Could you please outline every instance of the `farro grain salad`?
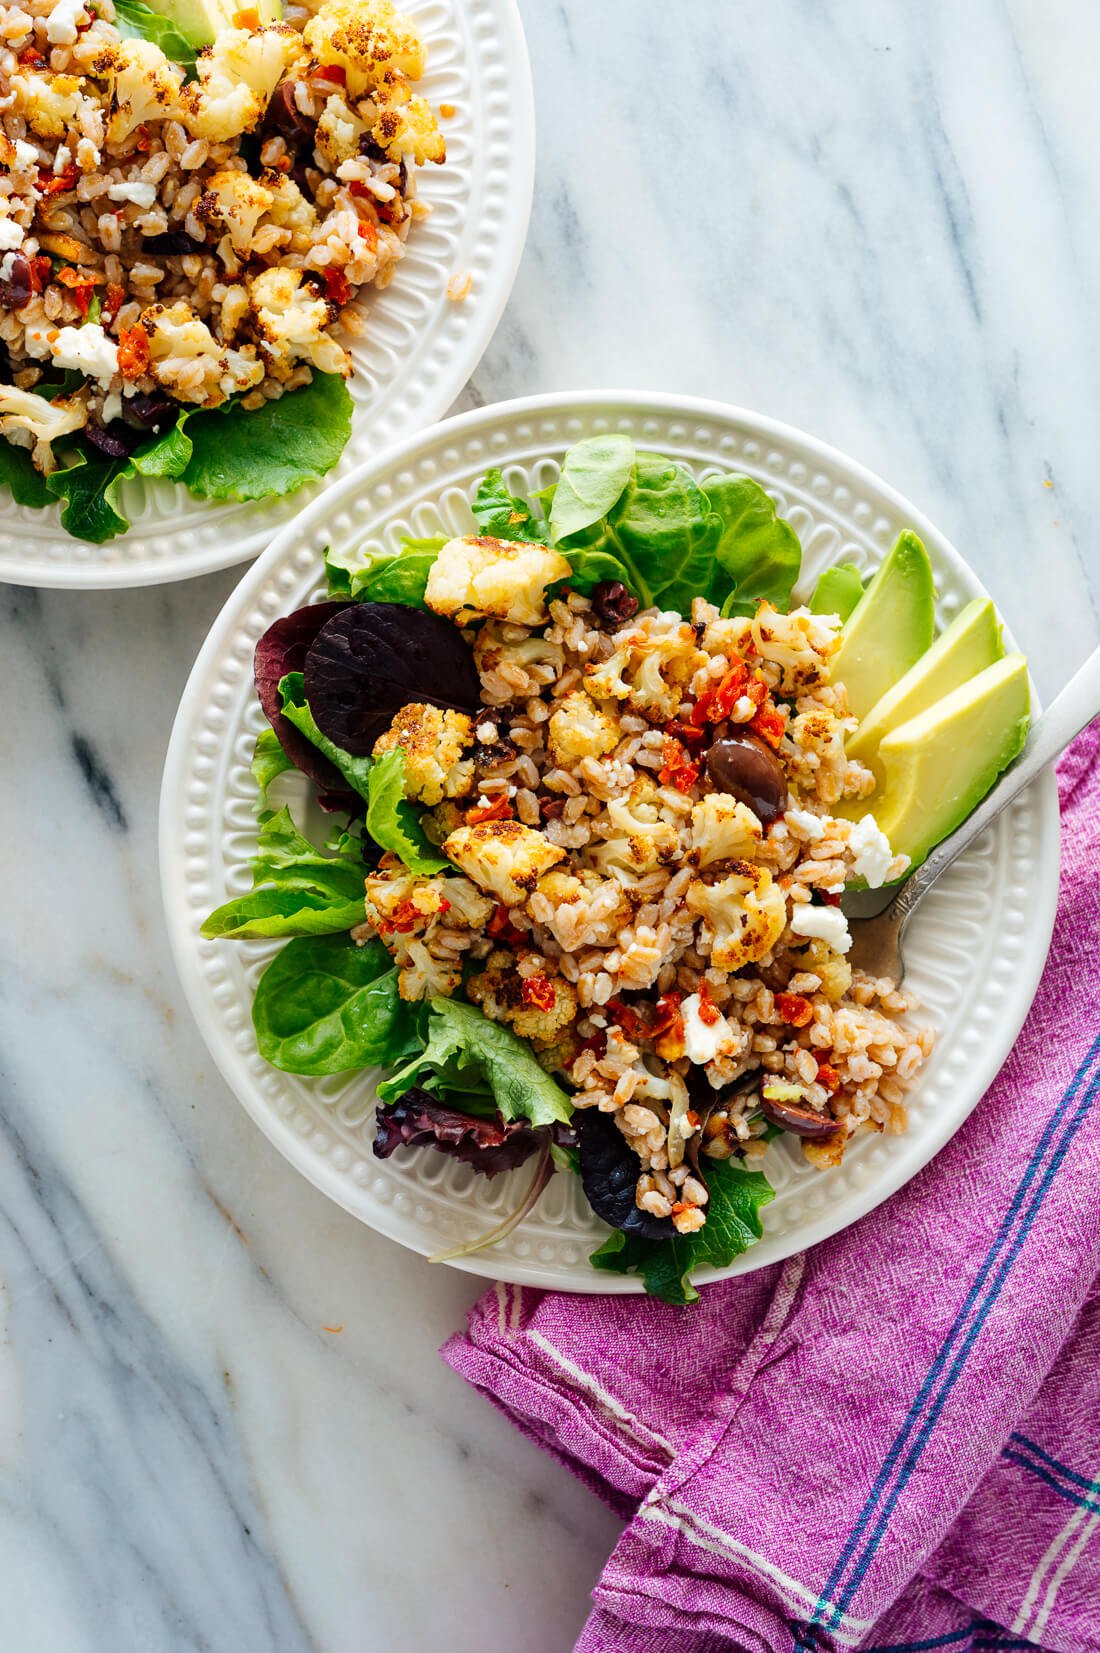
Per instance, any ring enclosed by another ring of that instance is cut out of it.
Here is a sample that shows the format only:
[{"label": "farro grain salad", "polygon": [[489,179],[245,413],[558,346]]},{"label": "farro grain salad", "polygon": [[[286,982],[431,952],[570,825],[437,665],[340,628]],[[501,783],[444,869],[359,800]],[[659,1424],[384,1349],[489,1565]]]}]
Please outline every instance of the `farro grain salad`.
[{"label": "farro grain salad", "polygon": [[420,207],[415,198],[416,168],[446,158],[434,112],[412,87],[424,70],[425,44],[388,0],[326,0],[238,7],[230,0],[159,0],[155,11],[138,0],[14,0],[0,6],[0,477],[20,505],[62,506],[61,523],[74,536],[99,543],[128,529],[118,485],[132,475],[173,480],[203,498],[253,500],[290,492],[333,467],[350,433],[347,338],[364,330],[356,296],[390,281]]},{"label": "farro grain salad", "polygon": [[[327,559],[330,597],[275,622],[256,647],[256,690],[269,721],[254,754],[260,824],[251,889],[214,911],[202,929],[207,938],[292,937],[260,978],[252,1012],[260,1053],[278,1068],[312,1076],[380,1068],[374,1153],[432,1146],[490,1176],[536,1160],[510,1219],[456,1256],[497,1241],[531,1209],[555,1168],[578,1174],[591,1207],[612,1231],[591,1260],[599,1269],[640,1272],[648,1289],[674,1303],[693,1301],[692,1269],[727,1263],[762,1235],[760,1211],[773,1194],[762,1164],[770,1137],[789,1132],[813,1167],[836,1166],[857,1133],[905,1131],[907,1096],[934,1041],[894,982],[853,972],[841,895],[848,885],[893,882],[971,809],[1027,728],[1026,666],[1003,653],[991,603],[970,604],[934,645],[932,573],[921,541],[905,532],[866,589],[851,564],[824,573],[808,604],[793,603],[801,546],[766,492],[747,476],[703,476],[615,435],[583,440],[566,453],[558,482],[532,502],[512,495],[499,469],[477,487],[469,533]],[[289,767],[306,773],[337,823],[322,851],[268,794]],[[915,798],[909,780],[932,739],[946,752],[954,731],[969,768],[955,779],[945,758],[934,797]],[[996,758],[974,757],[980,719]]]}]

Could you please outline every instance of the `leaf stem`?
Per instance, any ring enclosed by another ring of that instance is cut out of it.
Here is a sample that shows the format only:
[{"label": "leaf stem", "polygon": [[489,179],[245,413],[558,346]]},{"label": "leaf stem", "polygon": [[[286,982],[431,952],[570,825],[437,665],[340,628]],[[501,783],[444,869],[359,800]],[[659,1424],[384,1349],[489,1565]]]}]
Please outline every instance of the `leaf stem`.
[{"label": "leaf stem", "polygon": [[499,1242],[519,1226],[534,1208],[551,1177],[554,1169],[551,1157],[551,1138],[546,1131],[533,1176],[526,1195],[519,1206],[494,1229],[474,1240],[430,1256],[427,1260],[432,1263],[445,1262],[468,1256]]}]

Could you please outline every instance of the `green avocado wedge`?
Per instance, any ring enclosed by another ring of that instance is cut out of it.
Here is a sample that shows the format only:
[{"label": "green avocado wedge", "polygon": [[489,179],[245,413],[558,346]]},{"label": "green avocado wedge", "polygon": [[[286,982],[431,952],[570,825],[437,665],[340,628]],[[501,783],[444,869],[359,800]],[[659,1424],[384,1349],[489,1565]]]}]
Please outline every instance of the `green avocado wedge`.
[{"label": "green avocado wedge", "polygon": [[841,644],[829,667],[832,680],[846,685],[850,713],[862,720],[889,689],[909,670],[931,645],[934,633],[934,590],[931,566],[922,541],[908,529],[902,532],[854,609],[841,634]]},{"label": "green avocado wedge", "polygon": [[240,0],[145,0],[151,10],[168,19],[197,47],[213,43],[219,33],[234,27],[234,17],[243,10],[255,10],[261,25],[282,21],[283,16],[282,0],[255,0],[251,7],[243,6]]},{"label": "green avocado wedge", "polygon": [[1004,656],[1001,630],[992,601],[985,599],[970,601],[916,663],[872,707],[846,745],[847,755],[871,767],[880,786],[884,777],[878,753],[881,741],[896,728],[929,708]]},{"label": "green avocado wedge", "polygon": [[1014,653],[994,663],[883,738],[878,751],[885,777],[882,788],[860,807],[869,808],[896,852],[908,855],[914,868],[924,860],[931,849],[960,825],[988,793],[1000,773],[1020,754],[1028,734],[1030,701],[1026,658]]}]

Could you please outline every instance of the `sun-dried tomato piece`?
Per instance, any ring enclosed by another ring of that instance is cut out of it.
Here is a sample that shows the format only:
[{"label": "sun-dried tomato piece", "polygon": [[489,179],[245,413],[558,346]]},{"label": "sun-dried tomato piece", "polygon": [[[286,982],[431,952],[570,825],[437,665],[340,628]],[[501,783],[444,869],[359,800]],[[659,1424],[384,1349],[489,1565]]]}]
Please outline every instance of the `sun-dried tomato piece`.
[{"label": "sun-dried tomato piece", "polygon": [[841,1082],[840,1077],[835,1067],[818,1059],[817,1081],[825,1087],[830,1093],[834,1093],[839,1089]]},{"label": "sun-dried tomato piece", "polygon": [[705,1025],[715,1026],[721,1017],[721,1012],[711,996],[709,984],[704,977],[700,982],[698,990],[699,1004],[697,1015],[699,1020]]},{"label": "sun-dried tomato piece", "polygon": [[662,748],[662,767],[657,776],[662,784],[671,785],[685,794],[690,792],[699,774],[699,765],[692,762],[684,745],[674,737],[666,736]]},{"label": "sun-dried tomato piece", "polygon": [[125,289],[117,283],[108,283],[106,289],[102,307],[103,316],[106,321],[113,322],[125,299]]},{"label": "sun-dried tomato piece", "polygon": [[343,270],[335,267],[327,267],[322,271],[325,287],[326,295],[332,302],[341,307],[347,304],[351,296],[352,289]]},{"label": "sun-dried tomato piece", "polygon": [[619,1028],[632,1040],[648,1038],[650,1033],[648,1024],[638,1011],[616,999],[611,999],[606,1006],[607,1012]]},{"label": "sun-dried tomato piece", "polygon": [[775,1006],[784,1022],[795,1027],[806,1027],[813,1018],[813,1008],[809,1000],[799,995],[779,993],[775,995]]},{"label": "sun-dried tomato piece", "polygon": [[331,82],[341,85],[346,85],[346,71],[341,65],[323,65],[311,71],[311,78],[318,80]]},{"label": "sun-dried tomato piece", "polygon": [[785,734],[786,725],[785,718],[772,704],[765,704],[751,720],[748,726],[751,731],[770,745],[773,749],[779,747]]},{"label": "sun-dried tomato piece", "polygon": [[717,683],[702,692],[689,715],[690,722],[700,729],[707,723],[718,723],[729,717],[737,701],[745,694],[748,677],[747,669],[743,662],[735,661]]},{"label": "sun-dried tomato piece", "polygon": [[134,380],[143,376],[149,366],[150,352],[148,337],[143,327],[139,324],[122,330],[119,337],[118,362],[121,376],[127,380]]},{"label": "sun-dried tomato piece", "polygon": [[540,1010],[547,1012],[553,1009],[556,1001],[556,990],[551,980],[542,974],[522,978],[521,994],[524,1003]]},{"label": "sun-dried tomato piece", "polygon": [[499,902],[487,926],[487,933],[493,938],[513,947],[520,945],[528,939],[511,921],[508,907]]},{"label": "sun-dried tomato piece", "polygon": [[679,990],[671,990],[657,998],[654,1019],[650,1026],[649,1032],[651,1037],[658,1037],[677,1028],[682,1029],[683,1023],[680,1008],[683,996]]},{"label": "sun-dried tomato piece", "polygon": [[514,818],[514,808],[506,793],[500,793],[489,806],[475,807],[467,810],[465,820],[468,825]]},{"label": "sun-dried tomato piece", "polygon": [[76,163],[71,163],[59,173],[55,174],[44,169],[39,170],[37,187],[40,194],[50,196],[70,191],[75,187],[77,172]]},{"label": "sun-dried tomato piece", "polygon": [[389,915],[378,924],[379,933],[385,935],[396,933],[405,934],[414,930],[430,916],[422,913],[411,898],[405,898],[397,904]]}]

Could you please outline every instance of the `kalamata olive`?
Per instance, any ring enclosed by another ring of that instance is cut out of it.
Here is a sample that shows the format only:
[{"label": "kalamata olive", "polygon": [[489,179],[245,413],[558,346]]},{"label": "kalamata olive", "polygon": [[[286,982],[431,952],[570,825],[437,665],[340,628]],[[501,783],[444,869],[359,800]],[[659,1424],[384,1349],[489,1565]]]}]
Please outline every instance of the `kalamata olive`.
[{"label": "kalamata olive", "polygon": [[15,251],[9,255],[8,276],[0,282],[0,307],[7,310],[19,310],[28,303],[32,294],[30,265],[23,252]]},{"label": "kalamata olive", "polygon": [[143,393],[124,399],[123,412],[127,423],[139,426],[144,430],[152,430],[158,434],[174,425],[179,417],[179,404],[172,402],[167,396]]},{"label": "kalamata olive", "polygon": [[794,1102],[773,1100],[763,1097],[761,1104],[761,1113],[773,1124],[804,1139],[818,1141],[829,1139],[843,1129],[842,1123],[809,1107]]},{"label": "kalamata olive", "polygon": [[785,774],[778,758],[763,742],[746,733],[731,733],[713,744],[707,753],[706,766],[710,780],[718,790],[728,793],[753,811],[766,828],[786,810],[788,797]]},{"label": "kalamata olive", "polygon": [[295,81],[283,80],[277,87],[269,102],[261,128],[261,136],[265,139],[280,135],[286,143],[289,151],[295,153],[313,141],[316,123],[303,114],[297,104],[295,93]]},{"label": "kalamata olive", "polygon": [[128,457],[138,445],[142,439],[141,433],[119,420],[113,420],[106,428],[90,423],[84,427],[83,434],[88,444],[109,458],[120,459]]},{"label": "kalamata olive", "polygon": [[143,252],[159,256],[168,256],[193,254],[204,250],[204,243],[195,240],[184,231],[175,230],[144,237],[142,248]]},{"label": "kalamata olive", "polygon": [[602,581],[594,586],[590,598],[594,610],[599,619],[606,624],[615,627],[626,624],[638,611],[638,601],[629,592],[621,581]]}]

